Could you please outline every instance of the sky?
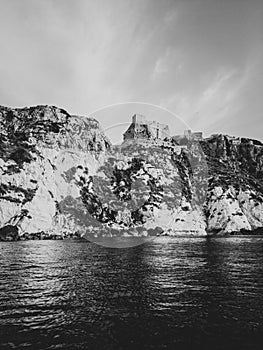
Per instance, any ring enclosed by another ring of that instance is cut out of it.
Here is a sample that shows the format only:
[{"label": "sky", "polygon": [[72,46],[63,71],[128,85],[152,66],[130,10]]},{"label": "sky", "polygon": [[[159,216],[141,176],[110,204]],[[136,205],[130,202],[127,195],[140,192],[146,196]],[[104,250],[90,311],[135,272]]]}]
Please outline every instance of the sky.
[{"label": "sky", "polygon": [[169,123],[173,134],[179,134],[178,123],[197,131],[203,131],[206,136],[218,133],[262,139],[263,55],[263,0],[111,0],[0,0],[0,105],[19,107],[43,104],[53,105],[66,109],[69,113],[86,116],[91,115],[100,121],[103,128],[109,130],[114,142],[126,128],[134,113],[146,114],[147,118]]}]

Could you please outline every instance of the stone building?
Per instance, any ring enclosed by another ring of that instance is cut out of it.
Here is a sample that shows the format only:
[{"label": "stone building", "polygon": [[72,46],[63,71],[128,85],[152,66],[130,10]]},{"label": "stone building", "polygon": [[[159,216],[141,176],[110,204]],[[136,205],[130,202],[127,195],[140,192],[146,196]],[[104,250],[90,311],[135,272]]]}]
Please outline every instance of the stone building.
[{"label": "stone building", "polygon": [[195,141],[202,141],[203,139],[203,133],[201,132],[192,132],[192,131],[188,129],[189,130],[184,130],[184,132],[183,134],[177,135],[172,136],[172,140],[180,145],[186,145],[190,142]]},{"label": "stone building", "polygon": [[188,140],[201,141],[203,138],[202,132],[193,132],[190,130],[185,130],[184,133],[184,137]]},{"label": "stone building", "polygon": [[138,139],[165,139],[167,136],[169,139],[170,135],[169,126],[166,124],[162,124],[158,122],[154,121],[148,121],[145,116],[138,114],[134,114],[132,117],[132,122],[130,126],[128,128],[123,135],[124,142],[125,140]]}]

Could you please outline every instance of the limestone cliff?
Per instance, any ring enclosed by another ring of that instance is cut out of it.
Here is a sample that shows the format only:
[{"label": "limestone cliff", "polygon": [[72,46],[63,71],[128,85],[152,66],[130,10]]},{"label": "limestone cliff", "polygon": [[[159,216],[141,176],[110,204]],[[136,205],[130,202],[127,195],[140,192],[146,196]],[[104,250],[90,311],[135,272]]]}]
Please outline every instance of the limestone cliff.
[{"label": "limestone cliff", "polygon": [[224,234],[227,233],[252,231],[263,227],[263,144],[256,140],[252,140],[244,138],[236,138],[222,135],[218,135],[202,142],[202,147],[206,155],[209,172],[209,180],[207,200],[204,208],[207,219],[207,231],[212,233],[216,232]]},{"label": "limestone cliff", "polygon": [[94,118],[71,116],[65,110],[51,106],[38,106],[28,108],[18,109],[0,107],[0,236],[11,238],[35,234],[45,237],[52,235],[67,236],[77,232],[86,236],[138,235],[143,236],[161,234],[177,235],[182,234],[200,235],[242,232],[249,232],[263,227],[263,145],[258,141],[220,135],[198,142],[190,142],[183,147],[169,141],[143,142],[126,142],[118,147],[113,147]]},{"label": "limestone cliff", "polygon": [[110,143],[103,134],[98,123],[95,119],[74,116],[70,116],[65,110],[51,106],[38,106],[22,109],[0,108],[0,227],[11,225],[19,227],[20,233],[54,232],[58,234],[65,233],[71,230],[77,231],[79,227],[60,211],[60,202],[66,197],[79,197],[79,190],[74,178],[75,170],[79,167],[86,169],[92,174],[103,160],[106,150],[110,148]]}]

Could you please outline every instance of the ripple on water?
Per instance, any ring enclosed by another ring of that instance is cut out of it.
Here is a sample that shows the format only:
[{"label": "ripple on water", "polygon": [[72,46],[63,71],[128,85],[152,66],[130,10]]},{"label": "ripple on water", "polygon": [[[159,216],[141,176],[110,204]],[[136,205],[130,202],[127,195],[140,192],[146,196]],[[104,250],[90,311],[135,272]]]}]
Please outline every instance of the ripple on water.
[{"label": "ripple on water", "polygon": [[155,349],[195,348],[201,345],[205,349],[260,349],[263,341],[263,237],[235,237],[225,239],[185,238],[159,237],[148,243],[125,249],[115,249],[103,247],[88,242],[36,241],[0,243],[0,339],[1,349],[54,349],[58,348],[69,349]]}]

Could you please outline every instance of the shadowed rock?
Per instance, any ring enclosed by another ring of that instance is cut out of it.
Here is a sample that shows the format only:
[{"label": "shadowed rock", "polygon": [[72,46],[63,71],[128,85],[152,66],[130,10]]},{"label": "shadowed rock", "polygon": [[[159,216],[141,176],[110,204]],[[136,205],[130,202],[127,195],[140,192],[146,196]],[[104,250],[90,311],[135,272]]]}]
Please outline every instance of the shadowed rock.
[{"label": "shadowed rock", "polygon": [[11,225],[7,225],[1,228],[0,229],[0,240],[3,241],[14,241],[18,240],[19,236],[18,232],[18,228],[15,226]]}]

